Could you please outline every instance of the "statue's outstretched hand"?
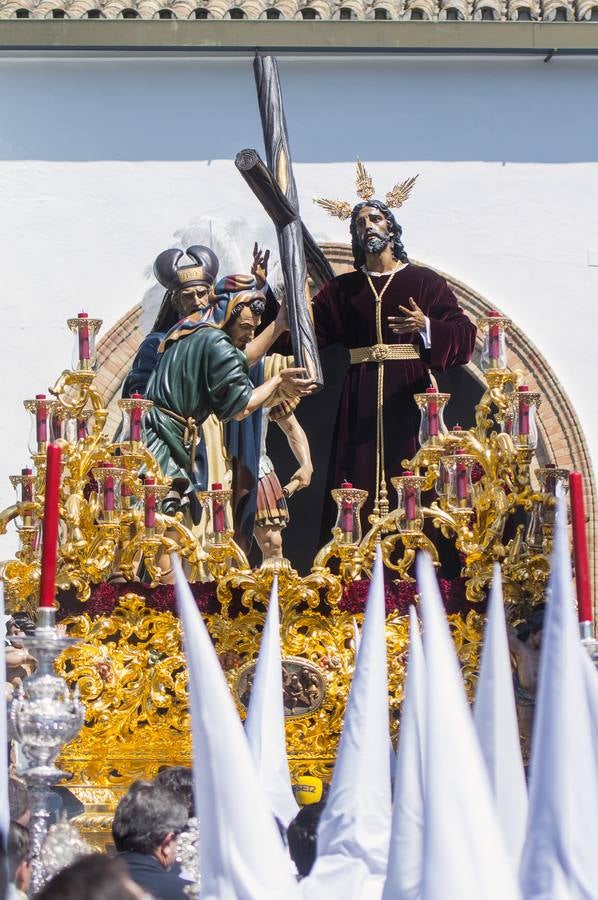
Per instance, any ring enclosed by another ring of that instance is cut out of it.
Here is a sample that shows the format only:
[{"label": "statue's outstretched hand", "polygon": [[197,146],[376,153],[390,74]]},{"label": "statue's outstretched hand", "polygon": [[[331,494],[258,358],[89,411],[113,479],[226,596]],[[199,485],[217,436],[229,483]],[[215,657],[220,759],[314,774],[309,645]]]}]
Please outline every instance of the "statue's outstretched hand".
[{"label": "statue's outstretched hand", "polygon": [[251,268],[251,272],[254,276],[256,280],[256,284],[259,290],[262,290],[267,281],[268,267],[270,252],[269,248],[263,252],[256,241],[253,250],[253,259]]},{"label": "statue's outstretched hand", "polygon": [[390,329],[393,333],[399,335],[415,333],[421,333],[426,331],[426,317],[415,301],[413,297],[409,297],[409,308],[403,306],[399,306],[400,317],[388,317],[388,321]]},{"label": "statue's outstretched hand", "polygon": [[304,368],[288,368],[280,371],[280,391],[289,399],[306,396],[314,392],[315,387],[314,381],[309,380],[308,371]]}]

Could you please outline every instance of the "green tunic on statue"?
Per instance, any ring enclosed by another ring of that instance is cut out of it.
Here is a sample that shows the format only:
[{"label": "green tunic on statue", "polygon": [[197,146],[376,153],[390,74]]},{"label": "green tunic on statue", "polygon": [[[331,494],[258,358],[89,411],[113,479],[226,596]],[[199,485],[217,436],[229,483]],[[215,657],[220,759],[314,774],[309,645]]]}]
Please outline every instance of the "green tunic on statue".
[{"label": "green tunic on statue", "polygon": [[164,474],[176,480],[183,478],[189,483],[180,493],[207,489],[207,459],[201,439],[192,462],[189,423],[191,419],[199,428],[212,412],[222,421],[228,421],[247,406],[254,387],[249,378],[247,357],[234,346],[225,331],[206,323],[202,323],[189,329],[172,329],[165,341],[165,348],[147,386],[146,397],[155,404],[146,417],[147,446],[158,462]]}]

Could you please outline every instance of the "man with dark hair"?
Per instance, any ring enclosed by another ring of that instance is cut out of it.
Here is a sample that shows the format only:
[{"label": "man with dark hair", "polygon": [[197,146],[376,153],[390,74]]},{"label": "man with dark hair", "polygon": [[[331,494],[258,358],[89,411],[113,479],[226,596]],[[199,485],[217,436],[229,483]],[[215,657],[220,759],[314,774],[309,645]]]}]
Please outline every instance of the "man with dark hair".
[{"label": "man with dark hair", "polygon": [[[325,284],[313,301],[314,324],[319,347],[340,343],[350,351],[350,364],[342,391],[329,464],[326,494],[346,480],[370,493],[362,513],[364,525],[371,511],[380,514],[388,510],[388,494],[392,477],[402,473],[402,460],[412,458],[417,450],[420,414],[412,395],[425,391],[431,384],[430,370],[440,371],[467,363],[474,349],[476,328],[459,306],[445,279],[430,269],[410,263],[402,242],[402,231],[389,206],[403,203],[413,183],[400,184],[387,195],[387,204],[373,198],[374,188],[364,167],[358,168],[359,194],[365,199],[353,207],[341,201],[317,201],[330,213],[344,219],[349,217],[355,271],[342,274]],[[327,532],[333,512],[329,505],[323,521],[323,535]]]},{"label": "man with dark hair", "polygon": [[31,809],[29,793],[27,787],[23,781],[13,776],[9,776],[8,785],[10,819],[22,826],[28,827],[31,817]]},{"label": "man with dark hair", "polygon": [[191,768],[182,766],[173,766],[162,769],[154,779],[154,783],[172,792],[175,797],[186,806],[189,819],[195,816],[194,805],[193,782],[193,773]]},{"label": "man with dark hair", "polygon": [[11,821],[8,836],[8,887],[6,900],[26,900],[31,876],[30,855],[30,838],[27,828],[15,821]]},{"label": "man with dark hair", "polygon": [[160,900],[185,900],[183,889],[184,884],[177,874],[169,871],[175,860],[176,837],[186,828],[188,818],[187,806],[163,786],[149,782],[138,781],[133,784],[117,806],[112,827],[114,844],[132,879],[149,893]]},{"label": "man with dark hair", "polygon": [[120,859],[100,854],[93,854],[83,857],[73,864],[63,869],[48,882],[36,896],[36,900],[145,900],[149,896],[129,877],[126,867]]}]

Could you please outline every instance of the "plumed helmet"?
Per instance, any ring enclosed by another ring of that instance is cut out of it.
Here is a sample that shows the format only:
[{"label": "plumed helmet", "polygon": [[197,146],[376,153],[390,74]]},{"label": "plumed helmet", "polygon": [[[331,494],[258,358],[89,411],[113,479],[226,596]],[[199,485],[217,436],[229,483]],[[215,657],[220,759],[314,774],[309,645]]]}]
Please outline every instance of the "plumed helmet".
[{"label": "plumed helmet", "polygon": [[[219,265],[218,258],[209,247],[201,245],[193,245],[185,251],[177,248],[171,248],[160,253],[154,262],[154,273],[157,280],[170,292],[175,292],[187,286],[202,285],[212,286],[217,276]],[[195,260],[194,264],[177,265],[185,252],[188,258]]]}]

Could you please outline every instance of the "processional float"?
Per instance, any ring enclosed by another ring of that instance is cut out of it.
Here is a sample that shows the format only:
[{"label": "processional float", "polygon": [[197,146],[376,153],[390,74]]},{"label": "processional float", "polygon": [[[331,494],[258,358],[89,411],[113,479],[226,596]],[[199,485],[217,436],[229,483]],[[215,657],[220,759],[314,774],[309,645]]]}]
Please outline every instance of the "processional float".
[{"label": "processional float", "polygon": [[[236,542],[228,510],[231,493],[218,486],[201,494],[207,524],[201,539],[179,514],[165,515],[159,502],[170,486],[144,442],[144,417],[152,403],[137,396],[119,402],[124,420],[117,441],[104,433],[107,411],[95,385],[95,338],[101,322],[82,314],[68,322],[75,333],[75,359],[48,392],[24,403],[32,418],[30,446],[32,465],[10,479],[16,491],[15,504],[0,513],[0,533],[13,521],[18,530],[20,550],[0,568],[8,607],[36,613],[40,597],[39,626],[31,648],[41,663],[12,704],[12,722],[25,750],[24,774],[37,796],[36,839],[40,843],[45,827],[44,792],[68,770],[71,790],[86,806],[78,822],[86,834],[101,835],[108,828],[118,798],[134,778],[152,778],[163,765],[189,764],[191,751],[185,663],[172,585],[162,583],[171,552],[183,559],[199,609],[203,614],[240,713],[244,716],[273,577],[278,575],[288,757],[293,774],[330,777],[355,660],[355,623],[360,621],[376,547],[380,546],[389,582],[386,589],[391,729],[396,735],[405,672],[409,604],[417,601],[413,573],[416,551],[426,550],[438,566],[437,534],[453,542],[462,562],[461,578],[441,584],[466,686],[471,695],[477,675],[486,596],[495,560],[501,562],[508,618],[515,625],[545,598],[557,496],[568,490],[569,472],[550,464],[533,468],[540,394],[527,389],[522,372],[508,370],[506,349],[509,320],[493,312],[477,322],[482,339],[481,364],[487,388],[476,407],[474,427],[447,429],[443,415],[451,396],[433,388],[415,397],[421,413],[420,449],[393,481],[397,496],[389,512],[373,517],[363,534],[359,512],[367,492],[346,482],[333,491],[338,515],[328,543],[316,555],[310,573],[302,578],[287,559],[253,570]],[[57,598],[44,587],[48,561],[42,559],[43,538],[55,551]],[[593,642],[589,585],[580,598],[580,616],[589,645]],[[580,499],[580,477],[571,477],[576,504]]]}]

